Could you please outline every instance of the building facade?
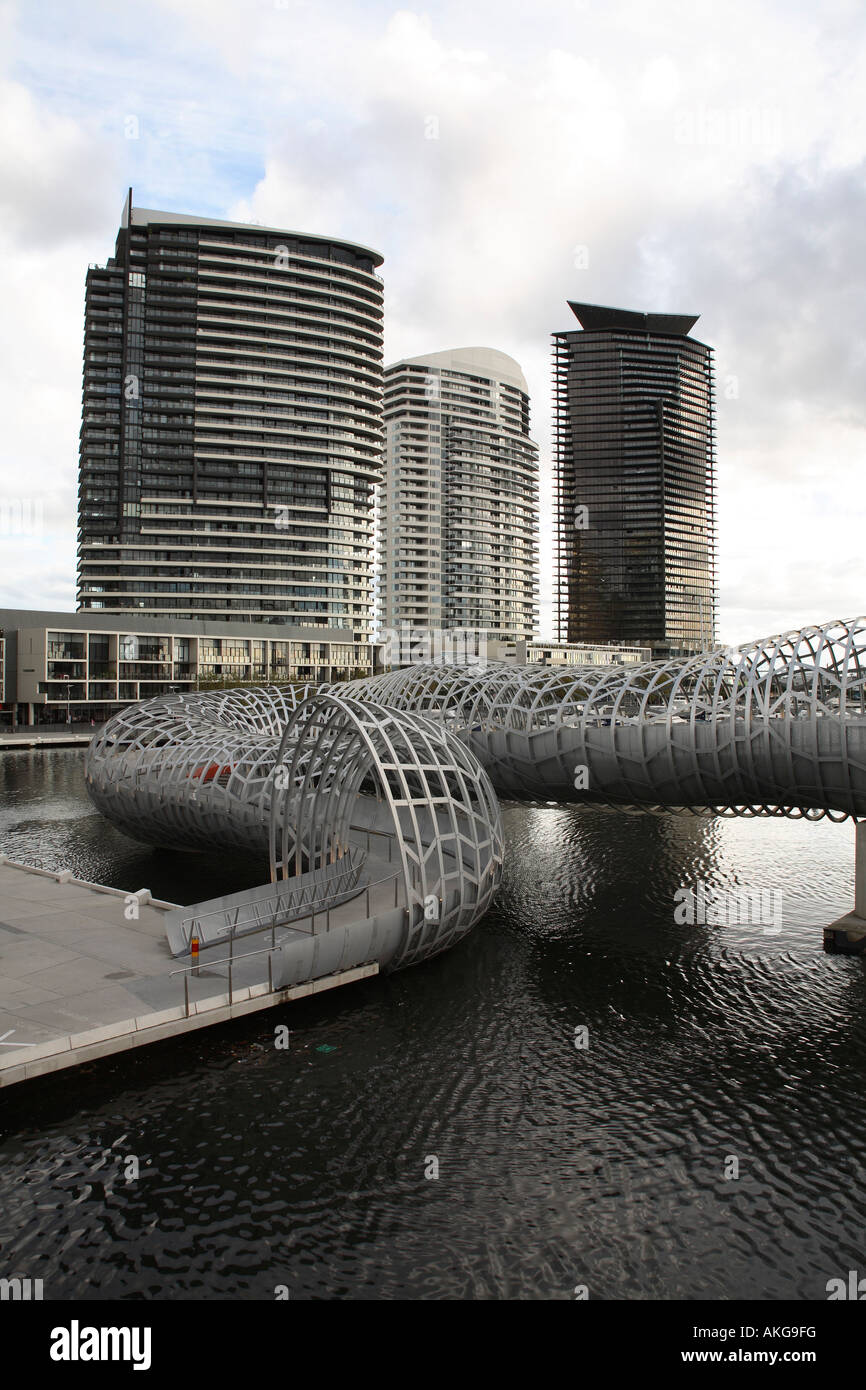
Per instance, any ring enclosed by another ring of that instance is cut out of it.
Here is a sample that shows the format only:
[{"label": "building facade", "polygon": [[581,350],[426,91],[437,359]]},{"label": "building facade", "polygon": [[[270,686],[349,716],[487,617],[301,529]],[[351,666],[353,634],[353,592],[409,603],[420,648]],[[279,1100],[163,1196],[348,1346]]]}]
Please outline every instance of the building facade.
[{"label": "building facade", "polygon": [[529,433],[529,399],[525,380],[518,364],[504,353],[488,348],[466,348],[407,359],[388,367],[385,373],[386,467],[379,500],[380,583],[378,605],[380,630],[470,631],[503,640],[531,636],[536,626],[538,581],[538,455]]},{"label": "building facade", "polygon": [[553,334],[555,486],[557,518],[557,614],[560,639],[578,643],[628,643],[651,647],[655,658],[683,655],[712,648],[716,640],[715,411],[713,349],[689,336],[696,317],[641,313],[570,302],[581,328]]},{"label": "building facade", "polygon": [[277,684],[338,681],[372,673],[372,648],[354,641],[341,629],[277,628],[272,624],[172,621],[140,617],[124,628],[112,614],[0,610],[0,695],[0,721],[5,726],[105,720],[126,705],[164,694],[227,687],[239,684]]},{"label": "building facade", "polygon": [[537,664],[556,667],[604,667],[646,663],[652,660],[651,648],[611,644],[590,646],[538,639],[507,643],[492,643],[488,645],[487,656],[490,661],[501,661],[515,665]]},{"label": "building facade", "polygon": [[372,616],[374,489],[382,474],[382,288],[379,253],[350,243],[270,228],[135,208],[130,189],[112,259],[87,271],[79,504],[78,610],[227,622],[273,623],[343,630],[349,643],[369,642]]}]

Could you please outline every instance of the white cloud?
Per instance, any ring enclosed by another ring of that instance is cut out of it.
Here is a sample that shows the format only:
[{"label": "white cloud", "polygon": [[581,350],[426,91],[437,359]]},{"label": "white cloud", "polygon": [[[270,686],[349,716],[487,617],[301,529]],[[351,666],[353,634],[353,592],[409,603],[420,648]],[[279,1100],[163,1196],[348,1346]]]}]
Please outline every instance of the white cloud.
[{"label": "white cloud", "polygon": [[[12,90],[1,109],[14,139],[7,187],[14,193],[3,260],[15,353],[7,377],[7,478],[37,477],[67,518],[62,551],[71,569],[84,269],[111,246],[126,182],[134,183],[138,201],[347,236],[384,252],[388,359],[459,345],[486,343],[514,354],[526,372],[549,487],[549,333],[571,325],[566,298],[702,314],[695,333],[716,346],[721,385],[719,430],[722,638],[733,641],[866,606],[866,564],[856,537],[862,525],[864,313],[860,244],[864,210],[866,19],[858,5],[813,6],[734,0],[724,8],[681,0],[650,6],[637,0],[601,5],[542,0],[532,7],[440,2],[419,13],[382,4],[148,0],[134,7],[102,5],[95,25],[82,5],[60,7],[72,33],[58,39],[49,6],[19,11]],[[140,139],[123,140],[122,117],[131,110],[140,117]],[[550,606],[549,546],[543,543],[545,612]]]}]

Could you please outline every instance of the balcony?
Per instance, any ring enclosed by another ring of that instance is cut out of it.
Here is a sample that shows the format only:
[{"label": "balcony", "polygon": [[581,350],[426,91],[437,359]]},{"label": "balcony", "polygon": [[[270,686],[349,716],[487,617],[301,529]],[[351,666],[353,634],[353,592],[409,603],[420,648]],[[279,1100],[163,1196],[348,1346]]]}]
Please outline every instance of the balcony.
[{"label": "balcony", "polygon": [[172,676],[172,668],[170,663],[164,664],[160,663],[121,661],[119,669],[120,679],[125,681],[142,680],[148,681],[159,680],[170,680]]},{"label": "balcony", "polygon": [[86,696],[84,683],[78,683],[70,681],[55,681],[39,682],[39,693],[44,695],[47,701],[53,703],[65,703],[85,700]]},{"label": "balcony", "polygon": [[54,681],[77,680],[84,678],[85,674],[85,665],[83,660],[76,661],[66,660],[59,662],[50,659],[47,665],[47,678]]},{"label": "balcony", "polygon": [[47,646],[47,659],[51,661],[74,662],[82,662],[85,658],[85,648],[83,643],[71,645],[49,642]]}]

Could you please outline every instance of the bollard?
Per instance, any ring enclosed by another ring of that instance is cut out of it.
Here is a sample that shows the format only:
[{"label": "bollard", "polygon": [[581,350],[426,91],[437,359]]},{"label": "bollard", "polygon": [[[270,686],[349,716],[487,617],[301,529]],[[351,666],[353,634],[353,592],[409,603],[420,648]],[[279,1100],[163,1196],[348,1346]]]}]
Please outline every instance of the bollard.
[{"label": "bollard", "polygon": [[191,949],[192,971],[196,976],[199,972],[199,939],[197,935],[191,936]]}]

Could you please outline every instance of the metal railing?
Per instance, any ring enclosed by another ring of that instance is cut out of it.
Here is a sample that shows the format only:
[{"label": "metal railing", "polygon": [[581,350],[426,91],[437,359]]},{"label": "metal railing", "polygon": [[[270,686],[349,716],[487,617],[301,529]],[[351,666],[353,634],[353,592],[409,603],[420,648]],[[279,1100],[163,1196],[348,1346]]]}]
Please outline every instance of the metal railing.
[{"label": "metal railing", "polygon": [[366,847],[369,854],[371,847],[370,839],[371,835],[387,840],[388,852],[388,862],[392,863],[392,850],[394,839],[394,831],[388,832],[375,830],[362,826],[350,824],[349,831],[355,831],[366,835]]},{"label": "metal railing", "polygon": [[[363,864],[353,863],[346,868],[296,888],[276,889],[274,893],[266,898],[239,903],[232,908],[217,908],[204,913],[195,913],[181,920],[181,931],[188,950],[191,946],[192,938],[206,921],[216,918],[225,919],[225,927],[208,940],[203,933],[199,936],[200,943],[206,946],[215,944],[227,937],[232,941],[238,936],[275,928],[297,918],[309,916],[303,909],[313,908],[313,918],[326,904],[335,905],[335,898],[345,899],[345,895],[358,887]],[[245,907],[252,907],[252,915],[241,918],[240,914]]]},{"label": "metal railing", "polygon": [[[227,964],[228,994],[229,1007],[233,1004],[233,969],[236,961],[242,961],[264,954],[268,955],[268,993],[273,992],[273,980],[272,957],[278,947],[276,940],[276,927],[288,923],[274,921],[251,930],[256,931],[271,931],[271,944],[266,947],[237,954],[233,950],[237,933],[232,929],[229,936],[229,955],[207,961],[203,964],[208,969]],[[364,885],[366,916],[360,920],[368,920],[370,916],[370,890],[383,883],[394,881],[394,909],[399,908],[401,874],[396,870]],[[203,963],[195,963],[169,972],[169,979],[179,974],[184,976],[184,1004],[186,1017],[190,1017],[189,984],[190,976],[199,974]],[[331,904],[325,908],[325,926],[320,930],[331,931],[330,915],[332,908],[346,904]],[[318,909],[311,914],[309,934],[315,934],[315,917],[321,913],[321,903]]]}]

